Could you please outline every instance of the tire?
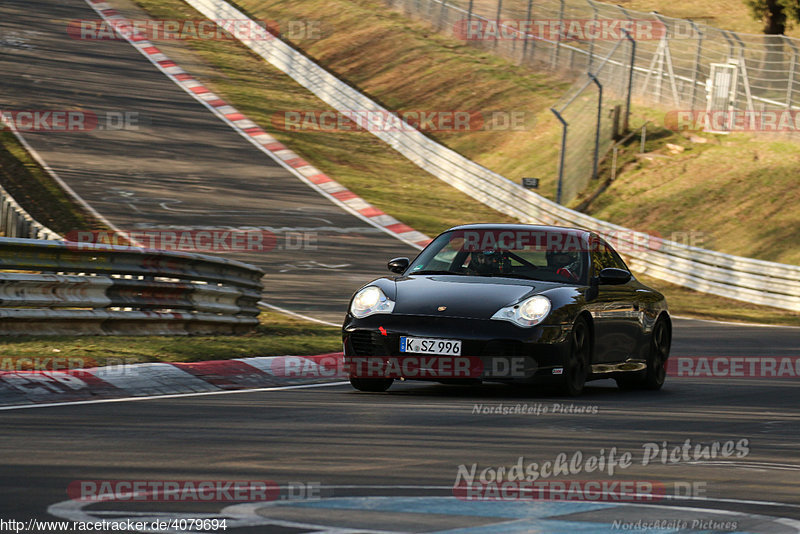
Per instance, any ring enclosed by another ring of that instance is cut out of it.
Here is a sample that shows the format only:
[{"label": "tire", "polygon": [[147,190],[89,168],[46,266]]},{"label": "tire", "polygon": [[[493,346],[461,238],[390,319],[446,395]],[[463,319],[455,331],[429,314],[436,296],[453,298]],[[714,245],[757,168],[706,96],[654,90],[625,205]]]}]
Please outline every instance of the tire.
[{"label": "tire", "polygon": [[579,396],[583,391],[586,380],[589,373],[591,356],[591,348],[590,331],[586,320],[582,318],[578,318],[572,327],[570,351],[564,367],[564,376],[563,391],[570,396]]},{"label": "tire", "polygon": [[653,328],[650,342],[645,370],[618,376],[615,380],[619,389],[624,390],[644,389],[651,390],[659,390],[663,386],[666,376],[666,362],[669,355],[671,336],[667,321],[659,318]]},{"label": "tire", "polygon": [[659,390],[663,386],[666,376],[666,365],[669,355],[671,343],[671,333],[667,321],[659,317],[652,332],[646,372],[642,387],[649,390]]},{"label": "tire", "polygon": [[384,392],[388,390],[395,379],[389,378],[350,378],[351,385],[357,390],[365,392]]}]

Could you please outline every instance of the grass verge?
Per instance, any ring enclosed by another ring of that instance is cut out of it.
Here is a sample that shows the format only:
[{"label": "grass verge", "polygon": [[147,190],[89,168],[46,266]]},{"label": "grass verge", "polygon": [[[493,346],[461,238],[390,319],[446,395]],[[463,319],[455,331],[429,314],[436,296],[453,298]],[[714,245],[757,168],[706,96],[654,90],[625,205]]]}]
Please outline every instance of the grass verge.
[{"label": "grass verge", "polygon": [[13,370],[15,358],[67,358],[71,361],[83,361],[87,366],[126,363],[159,362],[188,362],[277,355],[309,355],[341,351],[341,332],[339,328],[311,323],[274,312],[263,312],[259,317],[261,324],[253,333],[239,336],[17,336],[0,338],[0,370]]},{"label": "grass verge", "polygon": [[34,219],[58,233],[62,234],[77,229],[105,229],[104,225],[98,221],[63,191],[56,181],[32,158],[12,132],[0,129],[0,184]]}]

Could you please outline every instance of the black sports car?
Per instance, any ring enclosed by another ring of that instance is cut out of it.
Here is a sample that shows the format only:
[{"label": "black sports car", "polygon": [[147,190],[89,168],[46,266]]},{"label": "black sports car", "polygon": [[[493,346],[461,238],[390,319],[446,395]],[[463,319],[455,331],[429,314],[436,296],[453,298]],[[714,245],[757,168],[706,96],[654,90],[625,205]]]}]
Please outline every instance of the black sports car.
[{"label": "black sports car", "polygon": [[454,227],[435,238],[413,261],[397,257],[387,264],[394,275],[374,280],[353,294],[343,328],[344,353],[351,384],[360,391],[386,391],[395,379],[431,380],[446,383],[467,383],[485,381],[545,383],[557,381],[569,395],[580,395],[587,380],[613,377],[620,388],[659,389],[663,384],[671,340],[671,323],[664,296],[636,280],[615,250],[597,234],[583,230],[549,226],[480,224]]}]

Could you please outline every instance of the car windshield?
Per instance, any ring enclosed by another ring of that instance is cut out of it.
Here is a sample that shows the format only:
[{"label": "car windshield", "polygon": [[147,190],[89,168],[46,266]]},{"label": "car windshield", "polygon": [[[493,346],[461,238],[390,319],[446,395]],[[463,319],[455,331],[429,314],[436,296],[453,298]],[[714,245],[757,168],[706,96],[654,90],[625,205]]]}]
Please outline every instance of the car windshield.
[{"label": "car windshield", "polygon": [[588,264],[588,255],[582,242],[580,233],[574,230],[504,229],[469,229],[446,232],[438,237],[414,260],[405,275],[446,274],[472,276],[501,277],[568,283],[583,283]]}]

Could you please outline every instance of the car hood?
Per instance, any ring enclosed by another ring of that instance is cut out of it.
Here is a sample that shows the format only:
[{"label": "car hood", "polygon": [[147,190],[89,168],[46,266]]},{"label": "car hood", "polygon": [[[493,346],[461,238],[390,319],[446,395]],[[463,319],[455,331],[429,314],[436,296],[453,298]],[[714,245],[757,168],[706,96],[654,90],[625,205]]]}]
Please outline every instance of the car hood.
[{"label": "car hood", "polygon": [[[463,317],[485,319],[491,318],[499,309],[528,295],[532,295],[553,285],[545,282],[511,279],[448,275],[419,275],[396,279],[396,293],[394,314],[427,315],[442,317]],[[447,307],[440,312],[439,307]]]}]

